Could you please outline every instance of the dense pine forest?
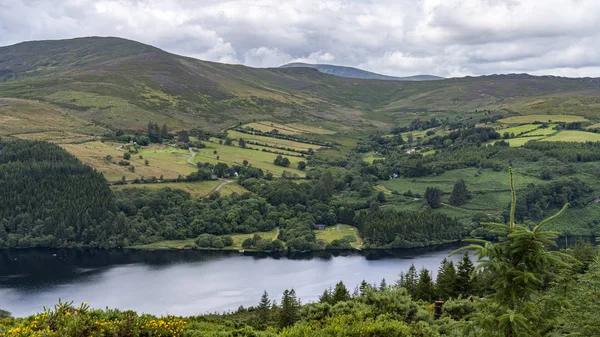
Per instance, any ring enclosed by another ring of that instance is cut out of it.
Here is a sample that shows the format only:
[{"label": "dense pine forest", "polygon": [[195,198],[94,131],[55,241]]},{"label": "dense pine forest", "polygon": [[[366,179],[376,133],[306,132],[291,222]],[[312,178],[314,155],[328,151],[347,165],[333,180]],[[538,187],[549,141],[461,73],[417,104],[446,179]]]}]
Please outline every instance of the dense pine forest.
[{"label": "dense pine forest", "polygon": [[113,226],[117,225],[115,216],[117,209],[113,194],[107,185],[103,176],[81,162],[56,145],[45,142],[16,140],[0,140],[0,218],[0,247],[37,247],[66,246],[80,244],[90,244],[112,231]]}]

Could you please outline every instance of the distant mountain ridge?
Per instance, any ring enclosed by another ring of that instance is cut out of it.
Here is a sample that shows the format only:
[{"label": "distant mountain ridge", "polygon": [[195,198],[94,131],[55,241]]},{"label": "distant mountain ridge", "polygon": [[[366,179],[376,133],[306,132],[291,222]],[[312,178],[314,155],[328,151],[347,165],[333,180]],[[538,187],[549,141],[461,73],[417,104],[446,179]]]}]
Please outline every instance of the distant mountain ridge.
[{"label": "distant mountain ridge", "polygon": [[301,67],[317,69],[320,72],[336,76],[349,78],[381,80],[396,81],[421,81],[440,80],[444,79],[443,77],[428,75],[419,75],[404,77],[397,77],[379,74],[356,68],[353,67],[339,66],[327,64],[312,64],[296,62],[294,63],[290,63],[280,66],[280,68],[296,68]]},{"label": "distant mountain ridge", "polygon": [[[236,124],[257,121],[271,121],[281,123],[326,123],[334,128],[365,130],[388,128],[420,118],[463,116],[470,113],[475,118],[481,117],[481,111],[491,111],[495,114],[572,114],[600,120],[600,78],[567,78],[552,76],[534,76],[526,74],[502,74],[434,80],[389,80],[389,76],[378,79],[372,77],[381,75],[346,67],[327,66],[319,71],[314,65],[271,68],[254,68],[199,60],[170,53],[149,45],[116,37],[87,37],[65,40],[30,41],[0,48],[0,98],[26,99],[52,105],[96,125],[117,130],[143,130],[150,120],[177,130],[197,126],[221,130]],[[349,74],[332,74],[326,67],[349,71]],[[0,129],[4,123],[0,115]]]}]

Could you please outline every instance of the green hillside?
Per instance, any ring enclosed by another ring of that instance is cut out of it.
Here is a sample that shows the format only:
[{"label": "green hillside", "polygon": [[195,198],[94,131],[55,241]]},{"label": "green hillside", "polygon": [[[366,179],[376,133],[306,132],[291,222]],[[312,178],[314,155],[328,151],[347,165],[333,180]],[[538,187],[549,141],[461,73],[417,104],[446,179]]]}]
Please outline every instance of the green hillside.
[{"label": "green hillside", "polygon": [[[500,75],[419,82],[404,82],[351,79],[324,74],[314,69],[302,68],[260,69],[202,61],[172,54],[151,46],[119,38],[90,37],[67,40],[27,42],[0,48],[0,96],[45,101],[97,125],[112,128],[139,129],[150,119],[174,127],[209,126],[224,128],[239,122],[251,122],[255,120],[273,120],[288,122],[330,122],[361,129],[390,128],[392,124],[426,116],[480,118],[483,110],[493,110],[499,113],[566,113],[595,118],[598,102],[595,92],[599,82],[594,79],[575,79],[521,75]],[[556,108],[557,100],[564,101],[568,108]]]}]

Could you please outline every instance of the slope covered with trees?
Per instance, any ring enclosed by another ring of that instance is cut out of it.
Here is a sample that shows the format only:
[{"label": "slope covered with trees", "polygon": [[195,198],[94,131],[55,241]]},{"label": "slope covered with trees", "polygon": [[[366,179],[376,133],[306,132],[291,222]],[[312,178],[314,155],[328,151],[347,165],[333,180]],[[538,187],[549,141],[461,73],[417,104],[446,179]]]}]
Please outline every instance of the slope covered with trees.
[{"label": "slope covered with trees", "polygon": [[82,164],[73,156],[54,144],[43,142],[16,140],[1,140],[0,145],[0,208],[0,245],[12,247],[21,246],[63,246],[79,244],[89,244],[98,238],[104,237],[116,224],[115,214],[117,210],[113,195],[102,176],[91,168]]}]

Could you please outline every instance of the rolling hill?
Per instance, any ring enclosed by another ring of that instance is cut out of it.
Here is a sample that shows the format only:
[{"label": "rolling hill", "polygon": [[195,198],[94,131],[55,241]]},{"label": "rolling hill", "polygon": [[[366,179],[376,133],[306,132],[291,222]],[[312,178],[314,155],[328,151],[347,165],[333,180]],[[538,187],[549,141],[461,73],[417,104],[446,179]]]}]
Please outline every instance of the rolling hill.
[{"label": "rolling hill", "polygon": [[[446,79],[434,81],[403,81],[369,80],[333,76],[311,68],[302,67],[262,69],[204,61],[177,55],[138,42],[112,37],[87,37],[66,40],[25,42],[0,48],[0,98],[19,99],[21,110],[13,108],[11,118],[16,118],[19,111],[28,115],[28,107],[37,102],[45,104],[57,113],[79,119],[88,124],[107,129],[142,129],[150,120],[176,128],[189,128],[195,126],[223,129],[239,123],[266,120],[282,122],[325,123],[362,130],[389,127],[415,118],[446,117],[471,119],[483,116],[483,111],[491,110],[502,114],[545,113],[584,115],[589,118],[600,117],[599,79],[577,79],[522,75],[499,75]],[[4,99],[4,105],[12,104]]]},{"label": "rolling hill", "polygon": [[404,77],[397,77],[384,75],[375,73],[352,67],[339,66],[326,64],[312,64],[295,62],[297,63],[289,63],[281,66],[280,68],[312,68],[324,73],[341,77],[361,79],[383,80],[400,81],[418,81],[439,80],[444,79],[443,77],[428,75],[419,75]]}]

